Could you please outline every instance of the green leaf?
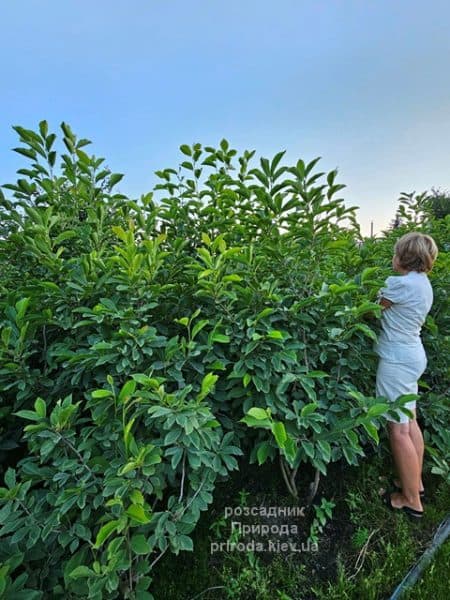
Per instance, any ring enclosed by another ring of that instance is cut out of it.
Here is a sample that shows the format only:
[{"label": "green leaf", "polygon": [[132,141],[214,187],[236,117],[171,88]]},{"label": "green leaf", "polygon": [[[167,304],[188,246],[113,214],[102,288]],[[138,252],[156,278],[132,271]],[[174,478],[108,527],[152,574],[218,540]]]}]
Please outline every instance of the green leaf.
[{"label": "green leaf", "polygon": [[274,422],[272,427],[272,431],[279,447],[283,447],[287,439],[287,435],[286,433],[284,424],[281,422]]},{"label": "green leaf", "polygon": [[332,339],[336,339],[344,330],[341,328],[332,328],[329,330],[329,334]]},{"label": "green leaf", "polygon": [[118,475],[120,476],[124,475],[129,472],[134,470],[137,468],[136,461],[135,462],[134,460],[127,463],[120,469],[119,468]]},{"label": "green leaf", "polygon": [[63,122],[62,122],[60,126],[65,136],[72,141],[75,141],[75,137],[70,127],[67,123]]},{"label": "green leaf", "polygon": [[112,520],[101,527],[97,535],[96,540],[94,545],[94,549],[99,549],[108,537],[117,529],[120,524],[120,520]]},{"label": "green leaf", "polygon": [[134,553],[140,555],[144,555],[150,553],[151,548],[144,535],[142,534],[135,534],[131,539],[131,547]]},{"label": "green leaf", "polygon": [[242,277],[236,274],[231,274],[223,277],[222,281],[227,282],[238,282],[242,281]]},{"label": "green leaf", "polygon": [[171,460],[171,466],[172,470],[175,470],[181,459],[183,454],[183,448],[179,447],[175,447]]},{"label": "green leaf", "polygon": [[202,247],[197,249],[197,252],[200,257],[206,265],[208,268],[212,268],[213,264],[210,252],[205,248]]},{"label": "green leaf", "polygon": [[147,386],[157,385],[157,380],[146,375],[142,373],[134,373],[136,374],[132,374],[132,378],[138,383],[142,385]]},{"label": "green leaf", "polygon": [[16,475],[15,470],[10,467],[9,467],[6,472],[4,478],[5,483],[8,488],[11,489],[15,487],[16,483]]},{"label": "green leaf", "polygon": [[257,407],[253,407],[248,410],[247,415],[248,415],[258,420],[263,420],[268,418],[268,415],[267,410]]},{"label": "green leaf", "polygon": [[32,411],[28,410],[22,410],[15,413],[13,413],[13,414],[22,418],[35,421],[39,421],[41,417],[36,413]]},{"label": "green leaf", "polygon": [[0,597],[4,597],[4,592],[6,588],[7,582],[7,581],[6,577],[10,567],[9,566],[8,564],[1,566],[0,569]]},{"label": "green leaf", "polygon": [[247,415],[241,419],[240,418],[240,422],[244,422],[247,426],[252,427],[268,429],[272,429],[272,425],[271,422],[267,418],[263,420],[261,419],[256,419],[249,415]]},{"label": "green leaf", "polygon": [[180,550],[191,551],[193,551],[193,542],[191,538],[186,535],[182,534],[176,537],[178,544]]},{"label": "green leaf", "polygon": [[211,244],[211,238],[204,232],[202,232],[201,237],[202,241],[205,245],[210,246]]},{"label": "green leaf", "polygon": [[367,423],[363,422],[362,424],[364,428],[370,437],[378,444],[379,442],[379,438],[377,428],[371,423]]},{"label": "green leaf", "polygon": [[208,269],[201,271],[198,275],[198,279],[206,278],[207,277],[214,272],[213,271],[212,269]]},{"label": "green leaf", "polygon": [[365,402],[365,396],[360,392],[356,390],[348,389],[347,390],[347,394],[352,397],[359,401],[360,404],[364,404]]},{"label": "green leaf", "polygon": [[320,370],[312,370],[314,371],[310,371],[305,374],[307,377],[314,378],[325,378],[330,376],[325,372]]},{"label": "green leaf", "polygon": [[69,574],[69,578],[74,579],[78,579],[78,578],[95,576],[95,572],[86,566],[85,565],[81,565],[77,567]]},{"label": "green leaf", "polygon": [[379,267],[368,267],[363,270],[363,271],[361,275],[361,282],[363,283],[379,270]]},{"label": "green leaf", "polygon": [[109,350],[114,346],[109,342],[102,341],[97,343],[92,346],[92,350],[96,351],[101,350]]},{"label": "green leaf", "polygon": [[125,383],[120,392],[118,397],[119,403],[124,403],[128,402],[128,401],[133,394],[136,388],[136,381],[132,379]]},{"label": "green leaf", "polygon": [[14,151],[27,157],[35,160],[36,158],[36,152],[33,150],[25,148],[19,147],[13,149],[13,151]]},{"label": "green leaf", "polygon": [[372,405],[369,409],[367,413],[368,418],[369,417],[376,417],[386,412],[389,407],[390,406],[386,403],[377,403],[379,404]]},{"label": "green leaf", "polygon": [[398,401],[399,400],[403,403],[407,403],[413,401],[419,400],[420,396],[417,394],[411,393],[413,394],[404,394],[398,397],[397,400]]},{"label": "green leaf", "polygon": [[256,321],[257,321],[267,316],[268,316],[274,312],[274,309],[269,307],[264,309],[256,316],[255,322]]},{"label": "green leaf", "polygon": [[53,245],[57,245],[68,239],[71,239],[78,236],[76,232],[72,230],[67,230],[69,231],[65,231],[60,234],[53,240]]},{"label": "green leaf", "polygon": [[128,240],[127,234],[121,226],[112,226],[111,228],[112,230],[116,235],[120,239],[124,242],[127,242]]},{"label": "green leaf", "polygon": [[133,417],[125,426],[124,430],[123,431],[123,435],[125,446],[128,452],[129,448],[130,450],[132,440],[134,439],[132,433],[131,435],[131,430],[136,419],[136,417]]},{"label": "green leaf", "polygon": [[317,399],[317,395],[314,388],[314,384],[308,377],[301,375],[298,378],[300,383],[307,394],[308,398],[314,403],[315,403]]},{"label": "green leaf", "polygon": [[12,328],[10,327],[4,327],[6,328],[2,329],[1,336],[2,341],[5,346],[8,347],[9,345],[10,337],[12,332]]},{"label": "green leaf", "polygon": [[176,428],[172,428],[166,435],[164,438],[164,445],[172,445],[179,438],[182,433],[181,429]]},{"label": "green leaf", "polygon": [[314,458],[314,447],[312,443],[308,441],[302,441],[301,444],[307,456],[311,458]]},{"label": "green leaf", "polygon": [[184,144],[180,146],[180,151],[187,156],[192,156],[192,151],[189,145]]},{"label": "green leaf", "polygon": [[124,176],[123,174],[115,173],[113,173],[109,178],[109,183],[110,187],[112,187],[122,180]]},{"label": "green leaf", "polygon": [[331,448],[330,444],[326,441],[322,440],[318,440],[320,441],[317,441],[317,445],[321,451],[324,462],[328,463],[330,461],[331,457]]},{"label": "green leaf", "polygon": [[285,151],[281,151],[275,155],[272,161],[270,170],[272,177],[275,173],[276,168],[284,155],[286,151],[284,150]]},{"label": "green leaf", "polygon": [[230,337],[226,335],[218,333],[214,333],[211,338],[213,342],[226,343],[227,343],[230,341]]},{"label": "green leaf", "polygon": [[287,458],[290,463],[292,464],[296,456],[297,452],[297,448],[295,443],[292,437],[288,437],[284,445],[284,450]]},{"label": "green leaf", "polygon": [[34,404],[34,406],[35,410],[39,417],[44,418],[45,418],[46,414],[46,404],[45,402],[41,397],[37,398]]},{"label": "green leaf", "polygon": [[146,524],[150,522],[151,518],[148,513],[141,505],[133,504],[129,506],[126,512],[128,516],[137,522],[141,524]]},{"label": "green leaf", "polygon": [[200,321],[196,323],[192,330],[192,339],[195,339],[196,335],[210,322],[207,320],[200,320]]},{"label": "green leaf", "polygon": [[16,321],[17,322],[18,322],[23,319],[30,302],[30,298],[26,297],[17,302],[15,306],[17,314]]},{"label": "green leaf", "polygon": [[314,402],[313,402],[306,404],[301,410],[301,417],[306,417],[314,412],[318,408],[318,404]]},{"label": "green leaf", "polygon": [[46,120],[41,120],[39,123],[39,129],[40,133],[43,138],[46,138],[48,133],[48,124]]},{"label": "green leaf", "polygon": [[216,382],[217,382],[219,376],[212,373],[208,373],[202,380],[201,389],[199,396],[202,399],[211,392],[214,387]]},{"label": "green leaf", "polygon": [[270,452],[270,448],[271,448],[268,442],[263,442],[258,448],[257,453],[257,457],[259,465],[262,465],[266,460]]},{"label": "green leaf", "polygon": [[356,329],[362,331],[366,336],[375,341],[377,341],[377,337],[376,333],[365,324],[361,323],[356,323],[358,324],[354,325],[353,329]]},{"label": "green leaf", "polygon": [[131,500],[133,504],[135,504],[143,506],[145,502],[144,497],[141,491],[137,489],[135,489],[131,491],[130,496],[130,500]]},{"label": "green leaf", "polygon": [[103,398],[112,396],[112,391],[108,390],[101,389],[97,390],[94,390],[91,394],[93,398]]},{"label": "green leaf", "polygon": [[282,331],[278,330],[271,330],[267,333],[267,337],[274,339],[280,339],[280,340],[284,339],[285,336],[284,336]]}]

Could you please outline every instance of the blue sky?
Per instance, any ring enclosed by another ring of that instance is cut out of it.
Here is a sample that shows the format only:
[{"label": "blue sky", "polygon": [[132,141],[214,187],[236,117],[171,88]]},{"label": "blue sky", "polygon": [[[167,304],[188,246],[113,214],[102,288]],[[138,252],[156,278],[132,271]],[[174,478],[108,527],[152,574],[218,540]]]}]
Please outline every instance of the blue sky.
[{"label": "blue sky", "polygon": [[178,148],[181,143],[215,145],[225,136],[236,149],[255,149],[258,156],[269,156],[286,149],[286,162],[322,156],[321,171],[338,167],[340,182],[348,186],[343,192],[347,205],[359,205],[358,218],[366,235],[373,219],[376,232],[386,227],[394,215],[400,193],[439,187],[449,189],[450,89],[450,3],[446,1],[390,0],[277,0],[230,0],[223,2],[212,0],[15,0],[0,6],[0,61],[2,80],[0,99],[0,184],[12,181],[24,161],[10,149],[18,144],[12,125],[36,128],[39,120],[46,118],[54,131],[64,119],[78,135],[92,140],[91,152],[106,157],[109,168],[126,174],[119,190],[135,198],[151,189],[155,182],[154,170],[176,166],[181,159]]}]

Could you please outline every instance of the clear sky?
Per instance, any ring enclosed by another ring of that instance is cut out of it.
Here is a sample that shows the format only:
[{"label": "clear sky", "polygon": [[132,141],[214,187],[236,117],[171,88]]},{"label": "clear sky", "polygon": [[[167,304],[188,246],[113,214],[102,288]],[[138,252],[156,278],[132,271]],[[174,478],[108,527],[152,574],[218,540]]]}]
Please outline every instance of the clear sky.
[{"label": "clear sky", "polygon": [[446,0],[145,0],[3,0],[0,4],[0,53],[1,81],[0,106],[0,183],[11,182],[25,159],[10,151],[18,142],[12,124],[33,128],[44,118],[54,131],[64,119],[78,135],[92,140],[91,152],[106,157],[109,168],[126,174],[119,190],[135,198],[151,189],[155,182],[154,170],[178,165],[180,143],[215,145],[225,136],[236,149],[256,149],[256,154],[270,157],[285,148],[288,162],[322,156],[322,171],[338,167],[340,181],[348,186],[342,193],[349,205],[359,205],[358,218],[366,235],[373,219],[376,232],[386,227],[396,211],[399,192],[450,187],[450,3]]}]

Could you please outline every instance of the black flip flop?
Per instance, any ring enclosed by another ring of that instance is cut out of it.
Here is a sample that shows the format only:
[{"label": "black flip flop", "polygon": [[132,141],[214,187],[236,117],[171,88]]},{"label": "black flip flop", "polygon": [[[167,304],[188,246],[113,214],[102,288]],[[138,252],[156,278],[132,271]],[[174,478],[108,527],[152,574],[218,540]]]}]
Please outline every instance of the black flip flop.
[{"label": "black flip flop", "polygon": [[407,506],[403,506],[402,508],[397,508],[392,505],[391,500],[391,491],[387,491],[382,495],[382,500],[385,506],[391,510],[391,511],[396,512],[402,511],[409,517],[413,520],[419,519],[423,517],[423,511],[419,511]]},{"label": "black flip flop", "polygon": [[[396,485],[394,481],[392,479],[391,484],[394,491],[400,493],[402,492],[402,488]],[[425,492],[425,490],[422,490],[418,492],[421,499],[423,502],[426,501]]]}]

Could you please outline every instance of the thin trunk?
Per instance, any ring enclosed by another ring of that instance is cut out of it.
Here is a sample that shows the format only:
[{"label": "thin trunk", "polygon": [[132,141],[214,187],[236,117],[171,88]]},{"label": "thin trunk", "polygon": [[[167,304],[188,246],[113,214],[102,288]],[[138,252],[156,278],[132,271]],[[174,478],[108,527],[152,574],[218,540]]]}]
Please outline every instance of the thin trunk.
[{"label": "thin trunk", "polygon": [[310,492],[307,500],[307,504],[310,505],[312,502],[314,498],[317,493],[318,488],[320,479],[320,471],[316,468],[314,480],[310,485]]},{"label": "thin trunk", "polygon": [[288,471],[289,471],[288,467],[286,466],[283,460],[283,458],[280,454],[279,458],[280,460],[280,465],[283,477],[287,488],[289,492],[293,497],[297,499],[298,497],[298,493],[295,484],[290,476]]}]

